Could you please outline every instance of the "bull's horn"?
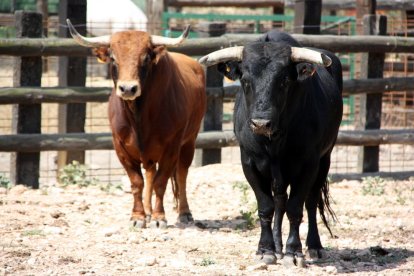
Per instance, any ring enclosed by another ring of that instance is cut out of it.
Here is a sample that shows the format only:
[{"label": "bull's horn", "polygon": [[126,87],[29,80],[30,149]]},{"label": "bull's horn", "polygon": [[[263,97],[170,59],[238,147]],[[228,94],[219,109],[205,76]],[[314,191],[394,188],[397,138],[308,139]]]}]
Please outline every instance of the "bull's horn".
[{"label": "bull's horn", "polygon": [[104,46],[108,46],[110,42],[110,37],[109,35],[96,37],[91,38],[87,38],[79,34],[72,24],[69,19],[66,19],[67,24],[71,35],[77,43],[85,47],[90,47],[92,48]]},{"label": "bull's horn", "polygon": [[324,54],[314,50],[304,48],[296,47],[291,47],[291,60],[295,62],[307,62],[314,63],[322,65],[326,67],[330,66],[332,62],[331,58]]},{"label": "bull's horn", "polygon": [[173,46],[181,44],[188,36],[189,35],[190,25],[187,25],[183,32],[179,37],[175,38],[171,38],[160,36],[155,35],[151,35],[151,40],[153,44],[154,45],[158,45]]},{"label": "bull's horn", "polygon": [[222,62],[231,61],[241,61],[243,56],[243,46],[234,46],[236,47],[231,47],[219,50],[211,53],[199,59],[199,63],[200,63],[206,66],[211,66]]}]

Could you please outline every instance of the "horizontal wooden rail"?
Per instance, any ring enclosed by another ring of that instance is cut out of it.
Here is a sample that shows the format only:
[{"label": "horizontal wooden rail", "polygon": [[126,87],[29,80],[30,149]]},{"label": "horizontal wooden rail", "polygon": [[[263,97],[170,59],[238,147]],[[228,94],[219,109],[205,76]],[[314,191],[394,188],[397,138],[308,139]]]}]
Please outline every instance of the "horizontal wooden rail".
[{"label": "horizontal wooden rail", "polygon": [[[7,87],[5,88],[0,88],[0,104],[22,104],[45,103],[74,103],[97,102],[107,102],[111,91],[112,87],[45,87],[41,88],[35,87]],[[344,95],[352,95],[366,93],[382,93],[392,91],[407,91],[411,94],[414,90],[414,77],[402,78],[393,78],[375,79],[363,79],[345,80],[343,91]],[[238,91],[240,85],[232,85],[222,88],[207,88],[208,97],[223,97],[227,99],[233,99]]]},{"label": "horizontal wooden rail", "polygon": [[[104,150],[113,149],[111,133],[68,133],[66,134],[27,134],[5,135],[0,135],[0,151],[9,152],[27,152],[50,151],[54,151],[77,150],[81,151],[86,150]],[[235,137],[232,131],[223,132],[217,131],[219,132],[208,132],[200,133],[197,138],[196,145],[197,148],[218,148],[238,145]]]},{"label": "horizontal wooden rail", "polygon": [[394,171],[392,172],[385,172],[363,173],[337,173],[329,174],[329,178],[332,185],[333,182],[339,182],[343,180],[356,180],[360,181],[365,179],[363,178],[375,177],[386,178],[390,178],[394,180],[407,180],[414,176],[414,171]]},{"label": "horizontal wooden rail", "polygon": [[[104,150],[113,149],[112,141],[112,137],[110,133],[70,133],[66,134],[28,134],[6,135],[0,135],[0,152],[35,152],[42,151],[89,150]],[[355,131],[340,131],[337,140],[337,145],[358,146],[371,146],[385,144],[397,144],[414,145],[414,130],[404,129],[398,130],[377,130]],[[196,141],[196,147],[205,149],[212,148],[219,148],[233,146],[237,146],[238,143],[234,135],[233,131],[212,131],[210,132],[204,132],[199,134]]]},{"label": "horizontal wooden rail", "polygon": [[[293,8],[295,0],[278,0],[274,1],[270,0],[168,0],[166,4],[170,7],[242,7],[286,7]],[[414,9],[414,5],[413,1],[409,0],[377,0],[377,9],[394,10],[409,10]],[[324,0],[322,3],[322,9],[332,10],[355,9],[356,7],[356,0]]]},{"label": "horizontal wooden rail", "polygon": [[[410,53],[414,53],[414,38],[410,38],[390,36],[345,36],[323,35],[312,35],[292,34],[296,39],[305,46],[326,49],[335,52],[392,52],[396,53],[401,52]],[[72,39],[47,39],[25,38],[23,39],[0,39],[0,55],[23,56],[82,56],[91,55],[91,50],[87,48],[80,46]],[[260,35],[244,35],[228,34],[220,37],[189,39],[179,46],[169,47],[170,51],[180,52],[189,55],[197,56],[204,55],[227,46],[244,45],[249,42],[257,40]]]},{"label": "horizontal wooden rail", "polygon": [[168,0],[166,4],[170,7],[255,7],[253,8],[262,7],[284,7],[284,1],[280,0],[279,1],[269,0]]},{"label": "horizontal wooden rail", "polygon": [[112,88],[110,87],[41,87],[43,88],[35,87],[5,87],[0,89],[0,104],[22,104],[45,103],[74,103],[97,102],[107,102]]}]

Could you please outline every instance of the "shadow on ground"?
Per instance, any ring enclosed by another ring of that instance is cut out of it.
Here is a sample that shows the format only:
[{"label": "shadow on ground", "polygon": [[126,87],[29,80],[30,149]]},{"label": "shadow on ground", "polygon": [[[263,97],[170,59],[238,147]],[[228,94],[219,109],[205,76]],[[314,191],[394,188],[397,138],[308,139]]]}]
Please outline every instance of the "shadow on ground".
[{"label": "shadow on ground", "polygon": [[379,272],[387,269],[391,269],[403,264],[410,258],[414,258],[414,251],[401,248],[384,248],[379,246],[375,246],[364,249],[350,249],[348,248],[339,250],[335,249],[331,249],[327,250],[328,258],[320,261],[315,262],[312,264],[324,267],[328,266],[332,266],[336,267],[337,271],[342,273],[365,272]]}]

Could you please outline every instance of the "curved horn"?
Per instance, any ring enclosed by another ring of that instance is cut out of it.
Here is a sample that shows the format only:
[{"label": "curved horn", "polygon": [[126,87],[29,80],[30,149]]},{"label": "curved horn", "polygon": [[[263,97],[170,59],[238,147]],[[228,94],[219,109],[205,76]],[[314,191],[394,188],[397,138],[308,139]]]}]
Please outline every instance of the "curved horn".
[{"label": "curved horn", "polygon": [[241,61],[243,56],[243,46],[234,46],[236,47],[231,47],[219,50],[211,53],[199,59],[199,63],[200,63],[206,66],[211,66],[219,63],[233,60],[236,61]]},{"label": "curved horn", "polygon": [[332,62],[331,58],[324,54],[317,51],[305,48],[295,47],[291,47],[291,60],[295,62],[306,62],[315,63],[326,67],[330,66]]},{"label": "curved horn", "polygon": [[108,46],[110,42],[110,37],[109,35],[97,37],[89,38],[87,38],[79,34],[72,24],[69,19],[66,19],[67,24],[72,37],[73,37],[76,42],[82,46],[87,47],[91,47],[91,48],[95,47]]},{"label": "curved horn", "polygon": [[155,35],[151,35],[151,40],[153,44],[154,45],[158,45],[173,46],[181,44],[188,36],[189,35],[190,25],[187,25],[186,27],[180,36],[176,38],[171,38],[160,36]]}]

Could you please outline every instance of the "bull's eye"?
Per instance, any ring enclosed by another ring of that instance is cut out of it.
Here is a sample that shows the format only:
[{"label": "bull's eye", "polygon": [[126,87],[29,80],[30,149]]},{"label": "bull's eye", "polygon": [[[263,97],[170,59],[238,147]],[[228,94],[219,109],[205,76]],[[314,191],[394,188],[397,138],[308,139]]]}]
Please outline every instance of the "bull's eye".
[{"label": "bull's eye", "polygon": [[242,78],[240,81],[241,83],[241,85],[245,93],[247,93],[250,89],[250,82],[245,79]]},{"label": "bull's eye", "polygon": [[114,81],[118,78],[118,68],[116,63],[114,62],[112,62],[111,65],[111,74]]},{"label": "bull's eye", "polygon": [[141,57],[142,66],[143,64],[144,66],[148,64],[151,60],[151,58],[149,54],[145,54],[145,55]]}]

